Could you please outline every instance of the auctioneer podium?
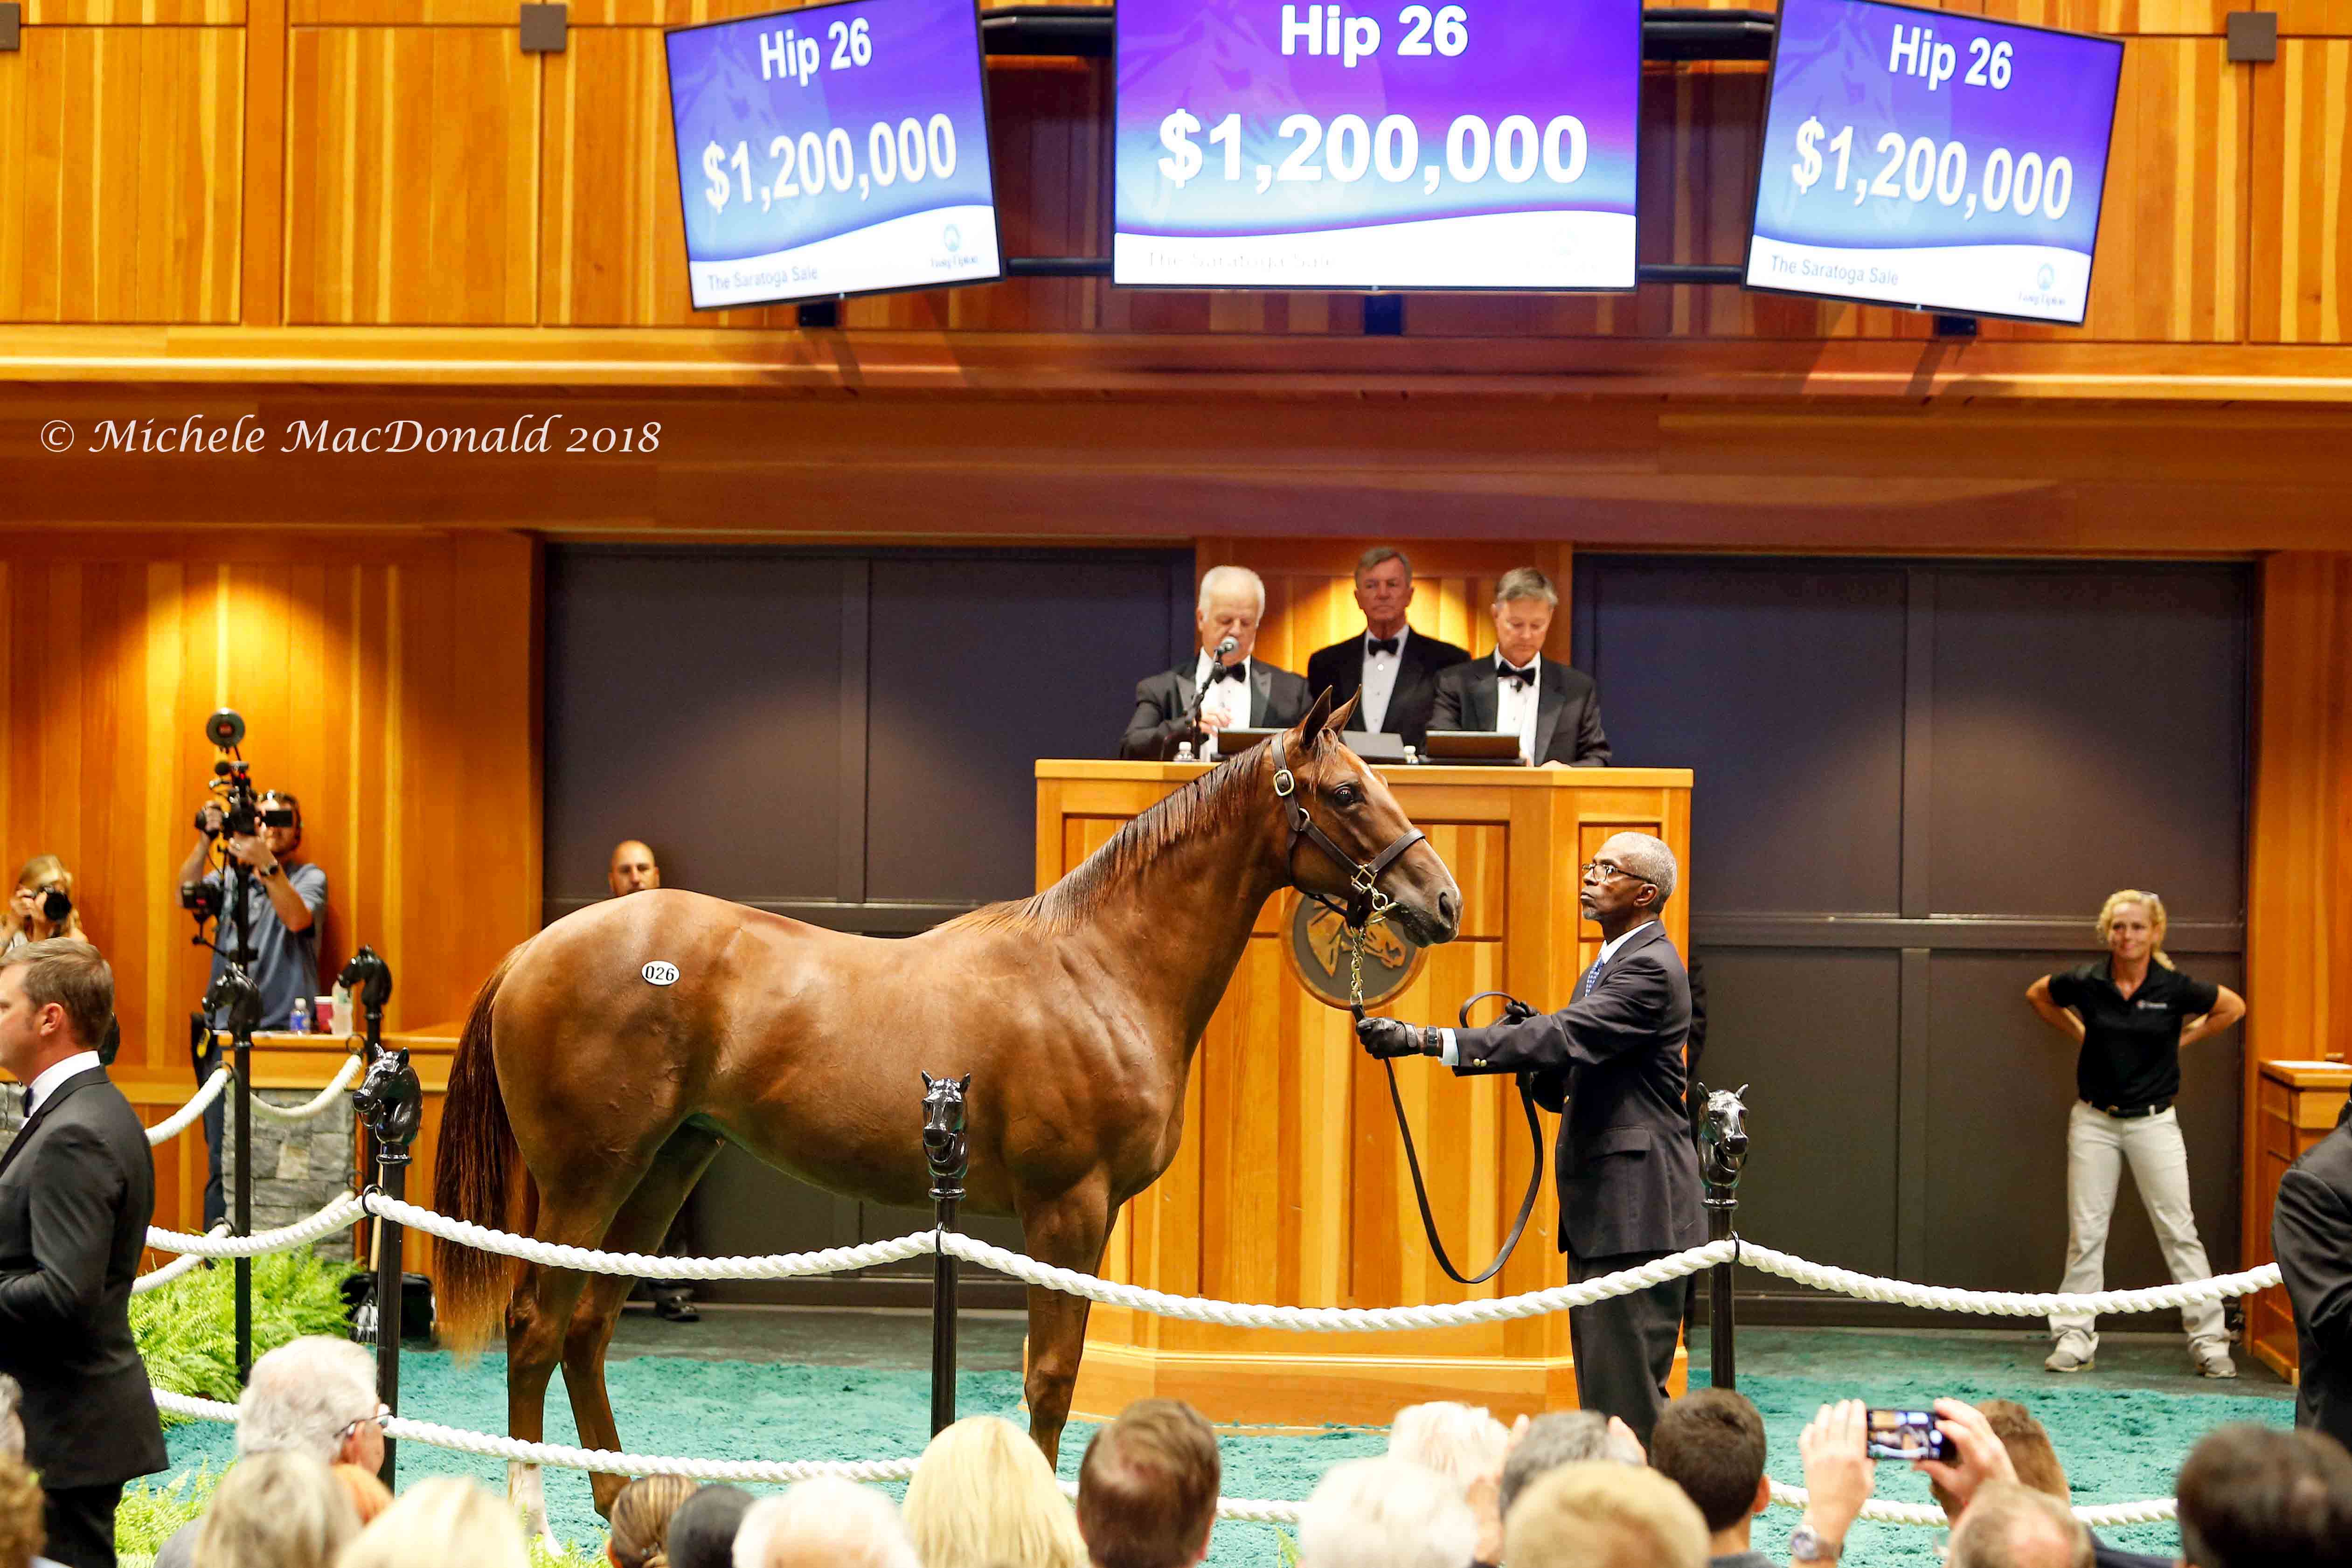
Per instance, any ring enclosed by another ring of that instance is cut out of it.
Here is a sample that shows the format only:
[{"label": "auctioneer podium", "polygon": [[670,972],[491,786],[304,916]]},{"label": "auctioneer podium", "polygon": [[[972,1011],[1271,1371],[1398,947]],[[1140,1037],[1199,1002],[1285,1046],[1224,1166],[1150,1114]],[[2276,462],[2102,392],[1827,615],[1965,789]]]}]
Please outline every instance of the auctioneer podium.
[{"label": "auctioneer podium", "polygon": [[[1169,1171],[1118,1216],[1101,1272],[1108,1278],[1169,1292],[1248,1303],[1379,1308],[1515,1294],[1566,1283],[1549,1157],[1558,1119],[1544,1114],[1545,1184],[1519,1249],[1497,1279],[1472,1289],[1447,1280],[1426,1246],[1381,1068],[1355,1045],[1349,1015],[1316,996],[1346,997],[1348,965],[1332,921],[1286,890],[1269,901],[1191,1067],[1181,1148]],[[1367,961],[1367,993],[1401,986],[1378,1010],[1414,1020],[1453,1022],[1459,1002],[1499,987],[1548,1009],[1561,1005],[1600,942],[1577,909],[1578,869],[1612,832],[1636,830],[1664,838],[1683,864],[1685,883],[1664,915],[1671,938],[1686,952],[1690,772],[1677,769],[1547,769],[1401,766],[1381,769],[1403,809],[1454,872],[1465,901],[1457,939],[1417,955],[1393,945]],[[1270,1424],[1386,1423],[1402,1405],[1443,1397],[1485,1404],[1503,1416],[1573,1406],[1576,1395],[1566,1314],[1435,1331],[1322,1335],[1232,1328],[1095,1306],[1073,1407],[1100,1418],[1145,1395],[1184,1398],[1215,1421]],[[1526,1187],[1530,1153],[1512,1079],[1458,1079],[1433,1061],[1406,1059],[1398,1073],[1444,1238],[1458,1267],[1474,1273],[1491,1258]],[[1037,762],[1037,885],[1048,886],[1146,808],[1206,770],[1196,763]]]}]

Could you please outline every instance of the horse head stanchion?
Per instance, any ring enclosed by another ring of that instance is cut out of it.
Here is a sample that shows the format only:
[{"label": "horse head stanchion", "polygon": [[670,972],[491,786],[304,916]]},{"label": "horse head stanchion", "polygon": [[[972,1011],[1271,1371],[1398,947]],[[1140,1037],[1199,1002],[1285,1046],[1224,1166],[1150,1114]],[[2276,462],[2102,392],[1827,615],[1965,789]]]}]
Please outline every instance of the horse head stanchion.
[{"label": "horse head stanchion", "polygon": [[405,1166],[412,1162],[409,1148],[417,1134],[422,1114],[421,1083],[405,1049],[378,1049],[352,1096],[353,1110],[369,1129],[378,1167]]},{"label": "horse head stanchion", "polygon": [[[353,1111],[368,1129],[377,1174],[367,1193],[401,1200],[423,1110],[421,1084],[405,1048],[386,1049],[381,1041],[383,1012],[394,985],[390,967],[372,948],[362,946],[337,980],[362,1005],[365,1014],[365,1040],[361,1049],[369,1066],[352,1094]],[[379,1398],[389,1412],[397,1412],[404,1284],[403,1226],[378,1214],[373,1217],[372,1255],[374,1266],[373,1334],[377,1353]],[[387,1435],[379,1476],[389,1488],[395,1480],[395,1442]]]},{"label": "horse head stanchion", "polygon": [[[936,1231],[942,1235],[954,1229],[957,1205],[964,1195],[963,1180],[969,1169],[966,1095],[972,1075],[935,1079],[925,1071],[923,1146],[931,1176]],[[958,1260],[943,1249],[935,1254],[931,1398],[931,1429],[933,1436],[955,1421]]]},{"label": "horse head stanchion", "polygon": [[[1735,1238],[1738,1181],[1750,1143],[1745,1122],[1747,1084],[1735,1090],[1707,1090],[1700,1084],[1705,1101],[1699,1130],[1700,1158],[1709,1241]],[[1717,1264],[1709,1270],[1710,1381],[1715,1387],[1736,1388],[1734,1299],[1734,1264]]]}]

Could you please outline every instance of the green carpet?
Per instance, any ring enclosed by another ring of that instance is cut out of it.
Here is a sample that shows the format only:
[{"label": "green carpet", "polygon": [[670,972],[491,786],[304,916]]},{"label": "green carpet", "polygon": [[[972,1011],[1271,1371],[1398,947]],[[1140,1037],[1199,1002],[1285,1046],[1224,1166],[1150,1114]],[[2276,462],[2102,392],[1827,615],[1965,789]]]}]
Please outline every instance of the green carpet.
[{"label": "green carpet", "polygon": [[[1801,1484],[1796,1436],[1820,1403],[1857,1394],[1879,1405],[1913,1405],[1937,1395],[2020,1398],[2046,1424],[2073,1479],[2078,1505],[2170,1496],[2179,1461],[2204,1431],[2229,1420],[2291,1426],[2293,1403],[2265,1373],[2229,1384],[2202,1384],[2177,1376],[2178,1342],[2152,1336],[2139,1347],[2113,1335],[2101,1350],[2100,1372],[2061,1381],[2037,1370],[2046,1342],[2023,1334],[1881,1335],[1847,1331],[1742,1331],[1739,1386],[1764,1413],[1773,1476]],[[640,1355],[613,1362],[608,1376],[625,1445],[635,1451],[723,1458],[872,1458],[919,1454],[926,1435],[929,1380],[918,1370]],[[1384,1433],[1371,1428],[1335,1428],[1303,1436],[1222,1435],[1227,1496],[1302,1500],[1331,1463],[1383,1450]],[[494,1357],[460,1368],[446,1352],[413,1352],[403,1358],[402,1409],[415,1417],[491,1433],[504,1432],[504,1369]],[[1924,1528],[1861,1524],[1845,1562],[1933,1567],[1943,1532]],[[557,1534],[593,1550],[604,1538],[583,1475],[551,1470],[546,1489]],[[1220,1524],[1210,1560],[1218,1568],[1274,1568],[1278,1546],[1271,1526]],[[400,1446],[401,1478],[467,1474],[503,1489],[504,1465],[410,1443]],[[960,1411],[1018,1416],[1018,1373],[998,1369],[967,1372],[960,1381]],[[230,1456],[227,1427],[193,1423],[169,1434],[173,1470]],[[2116,1546],[2169,1556],[2177,1551],[2177,1533],[2167,1524],[2104,1532]],[[1929,1502],[1924,1479],[1889,1464],[1880,1468],[1882,1498]],[[1758,1548],[1782,1561],[1794,1513],[1775,1508],[1757,1526]],[[549,1398],[549,1441],[578,1441],[559,1384]],[[1092,1427],[1076,1423],[1065,1442],[1062,1474],[1072,1478]]]}]

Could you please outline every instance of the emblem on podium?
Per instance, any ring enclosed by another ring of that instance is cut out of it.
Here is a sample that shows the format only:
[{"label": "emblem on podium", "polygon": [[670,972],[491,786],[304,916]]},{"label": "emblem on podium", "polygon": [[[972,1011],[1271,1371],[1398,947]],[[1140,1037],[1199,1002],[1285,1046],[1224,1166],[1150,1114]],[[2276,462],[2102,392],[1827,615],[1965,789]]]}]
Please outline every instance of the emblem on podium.
[{"label": "emblem on podium", "polygon": [[[1293,892],[1285,896],[1284,948],[1291,971],[1305,989],[1326,1005],[1343,1010],[1350,1006],[1350,958],[1342,916]],[[1375,1006],[1397,995],[1417,977],[1426,959],[1426,949],[1407,938],[1391,924],[1383,922],[1373,925],[1368,933],[1363,960],[1363,994],[1366,1006]]]}]

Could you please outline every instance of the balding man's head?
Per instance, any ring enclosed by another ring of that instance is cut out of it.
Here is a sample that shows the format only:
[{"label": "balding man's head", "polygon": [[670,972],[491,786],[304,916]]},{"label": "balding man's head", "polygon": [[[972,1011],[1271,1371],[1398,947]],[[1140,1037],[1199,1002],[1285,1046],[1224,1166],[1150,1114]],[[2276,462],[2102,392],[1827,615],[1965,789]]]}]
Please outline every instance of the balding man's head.
[{"label": "balding man's head", "polygon": [[642,841],[625,840],[614,847],[608,866],[608,885],[614,897],[662,886],[660,872],[652,849]]},{"label": "balding man's head", "polygon": [[2092,1568],[2094,1556],[2089,1533],[2063,1502],[2016,1482],[1988,1482],[1973,1498],[1951,1535],[1948,1568]]}]

